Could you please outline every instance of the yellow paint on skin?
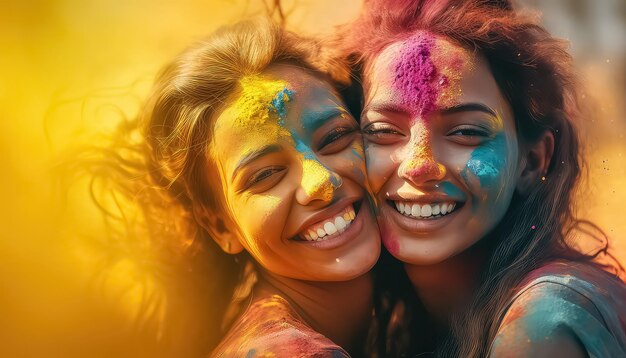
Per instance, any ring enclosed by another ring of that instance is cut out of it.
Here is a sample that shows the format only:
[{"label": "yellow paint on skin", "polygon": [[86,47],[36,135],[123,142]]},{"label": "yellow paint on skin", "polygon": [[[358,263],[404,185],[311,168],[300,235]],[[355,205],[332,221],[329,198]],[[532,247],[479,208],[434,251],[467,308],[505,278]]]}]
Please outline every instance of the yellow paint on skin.
[{"label": "yellow paint on skin", "polygon": [[[232,126],[234,130],[241,133],[233,136],[239,140],[231,143],[217,142],[221,138],[213,138],[212,150],[219,152],[219,148],[228,148],[232,152],[239,152],[241,158],[256,150],[270,144],[282,143],[294,144],[289,131],[278,123],[280,119],[272,104],[275,97],[288,86],[288,82],[281,80],[276,80],[258,75],[244,76],[240,81],[241,90],[231,106],[225,109],[222,115],[233,119],[230,123],[217,121],[215,131],[219,132],[220,126]],[[283,101],[290,101],[289,97],[285,95]],[[229,182],[228,177],[224,176],[225,183]]]},{"label": "yellow paint on skin", "polygon": [[[240,81],[241,94],[232,106],[238,109],[238,114],[236,123],[242,126],[264,125],[271,117],[277,117],[273,109],[272,102],[277,95],[287,87],[287,82],[282,80],[274,80],[257,75],[251,75],[243,77]],[[288,102],[291,99],[285,94],[282,101]]]},{"label": "yellow paint on skin", "polygon": [[425,121],[416,121],[412,130],[419,132],[411,138],[408,147],[410,158],[404,162],[405,172],[406,172],[413,176],[430,175],[437,175],[442,176],[446,171],[445,167],[436,161],[433,155],[430,136],[430,133],[426,127]]},{"label": "yellow paint on skin", "polygon": [[[224,114],[233,119],[234,126],[236,131],[241,131],[241,135],[233,136],[241,139],[234,143],[216,143],[214,137],[213,148],[221,147],[240,152],[242,157],[258,149],[270,144],[281,143],[296,147],[292,134],[280,124],[280,119],[273,105],[274,99],[288,88],[288,82],[281,80],[277,80],[257,75],[251,75],[240,79],[241,92],[230,107],[225,110]],[[304,153],[299,153],[302,164],[302,173],[301,184],[307,195],[328,201],[332,199],[336,188],[340,186],[342,180],[316,160],[307,158]],[[268,210],[273,210],[272,205],[278,205],[273,202],[267,202]],[[288,102],[290,99],[288,95],[284,94],[283,101]]]},{"label": "yellow paint on skin", "polygon": [[303,157],[302,161],[303,169],[301,185],[308,196],[318,198],[327,201],[332,200],[335,189],[340,185],[334,185],[331,180],[332,173],[320,163],[316,160],[311,159],[307,159]]}]

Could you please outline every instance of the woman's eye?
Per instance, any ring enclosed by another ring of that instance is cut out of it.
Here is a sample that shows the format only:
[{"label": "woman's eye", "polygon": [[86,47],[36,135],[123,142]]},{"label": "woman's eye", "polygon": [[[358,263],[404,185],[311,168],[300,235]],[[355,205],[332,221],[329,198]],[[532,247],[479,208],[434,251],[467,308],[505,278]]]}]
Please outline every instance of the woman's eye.
[{"label": "woman's eye", "polygon": [[393,143],[397,140],[404,136],[400,130],[395,126],[391,124],[379,122],[375,122],[368,125],[362,129],[363,133],[369,141],[379,144],[389,144]]},{"label": "woman's eye", "polygon": [[485,137],[489,137],[490,135],[489,133],[484,130],[473,128],[460,128],[452,131],[448,133],[448,136],[472,136]]},{"label": "woman's eye", "polygon": [[465,126],[461,127],[457,127],[453,129],[447,133],[447,137],[454,142],[462,145],[473,146],[479,145],[485,141],[492,137],[492,133],[485,129],[474,126]]},{"label": "woman's eye", "polygon": [[335,149],[339,150],[344,148],[334,148],[342,144],[349,144],[347,143],[343,143],[343,139],[350,139],[352,134],[356,132],[356,127],[340,127],[332,130],[323,137],[317,149],[321,151],[323,150],[327,152],[331,151]]},{"label": "woman's eye", "polygon": [[251,186],[260,183],[274,175],[274,174],[282,172],[285,169],[281,167],[271,167],[273,168],[268,168],[260,171],[253,175],[248,182],[248,186]]}]

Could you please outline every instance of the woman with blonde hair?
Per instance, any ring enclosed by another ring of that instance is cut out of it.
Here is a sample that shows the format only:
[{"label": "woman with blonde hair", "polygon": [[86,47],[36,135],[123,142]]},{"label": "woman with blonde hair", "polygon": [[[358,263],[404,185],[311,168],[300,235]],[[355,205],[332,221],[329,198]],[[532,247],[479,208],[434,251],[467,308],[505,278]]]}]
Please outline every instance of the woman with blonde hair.
[{"label": "woman with blonde hair", "polygon": [[[172,257],[176,260],[166,266],[164,287],[169,291],[165,323],[165,339],[201,345],[192,354],[205,354],[212,350],[215,357],[327,357],[338,357],[361,353],[362,339],[366,335],[372,308],[372,285],[369,271],[376,261],[381,247],[367,184],[360,128],[339,93],[349,83],[348,70],[325,53],[317,42],[296,36],[261,18],[224,27],[175,58],[159,76],[140,118],[141,138],[135,148],[135,163],[119,160],[127,178],[135,178],[127,192],[139,198],[152,236],[168,247],[174,243],[161,241],[168,238],[185,238],[189,248]],[[188,350],[173,350],[173,354],[190,354]]]}]

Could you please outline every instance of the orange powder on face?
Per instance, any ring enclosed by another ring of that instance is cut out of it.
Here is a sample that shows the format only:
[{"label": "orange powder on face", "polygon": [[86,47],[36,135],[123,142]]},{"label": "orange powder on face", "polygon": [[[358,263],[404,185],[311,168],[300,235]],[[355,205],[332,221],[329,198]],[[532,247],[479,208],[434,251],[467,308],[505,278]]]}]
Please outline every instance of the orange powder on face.
[{"label": "orange powder on face", "polygon": [[426,127],[425,121],[417,121],[413,126],[412,130],[417,132],[411,139],[408,147],[411,151],[409,159],[403,163],[404,170],[406,174],[412,177],[417,177],[425,175],[439,177],[444,176],[446,171],[444,166],[436,161],[433,155],[431,143],[430,132]]}]

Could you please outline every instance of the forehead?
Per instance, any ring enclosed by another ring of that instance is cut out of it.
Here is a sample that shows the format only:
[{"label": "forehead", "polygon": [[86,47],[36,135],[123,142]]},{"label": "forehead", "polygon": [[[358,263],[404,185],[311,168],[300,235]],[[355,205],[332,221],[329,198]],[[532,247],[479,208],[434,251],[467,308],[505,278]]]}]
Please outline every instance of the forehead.
[{"label": "forehead", "polygon": [[293,137],[295,133],[302,134],[308,125],[314,128],[320,118],[315,114],[327,108],[340,106],[340,101],[333,89],[327,82],[296,66],[282,65],[274,65],[261,74],[244,76],[239,82],[239,90],[228,100],[225,108],[216,118],[209,152],[224,165],[227,171],[231,170],[241,158],[269,146],[294,146]]},{"label": "forehead", "polygon": [[473,58],[466,50],[428,32],[418,32],[407,39],[390,45],[375,59],[369,82],[375,84],[374,88],[382,86],[388,90],[379,94],[391,97],[399,104],[405,107],[410,108],[422,114],[432,112],[438,107],[452,106],[461,93],[460,81],[464,73],[471,71],[473,67]]},{"label": "forehead", "polygon": [[481,56],[473,53],[441,36],[421,31],[407,39],[394,43],[387,47],[376,57],[366,73],[367,86],[366,99],[367,104],[391,104],[396,108],[403,108],[415,115],[424,115],[439,109],[450,107],[463,102],[476,102],[485,104],[497,110],[506,104],[485,59]]}]

